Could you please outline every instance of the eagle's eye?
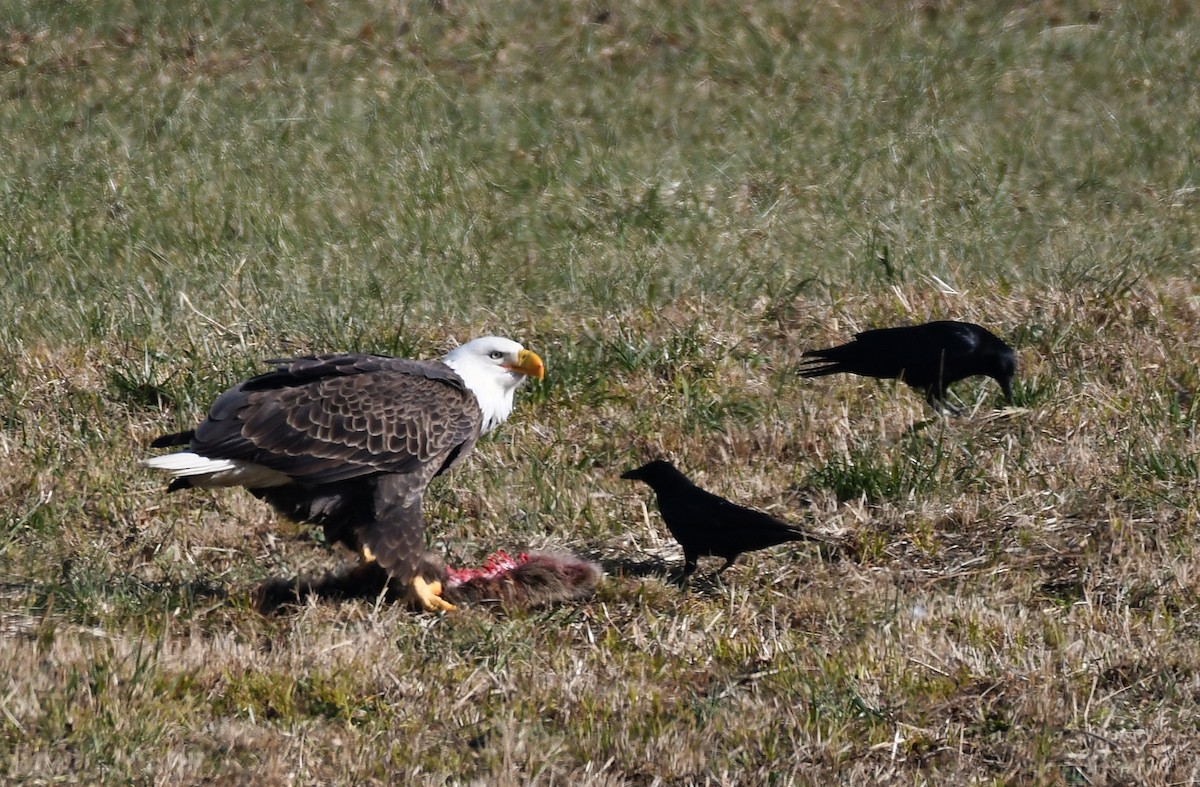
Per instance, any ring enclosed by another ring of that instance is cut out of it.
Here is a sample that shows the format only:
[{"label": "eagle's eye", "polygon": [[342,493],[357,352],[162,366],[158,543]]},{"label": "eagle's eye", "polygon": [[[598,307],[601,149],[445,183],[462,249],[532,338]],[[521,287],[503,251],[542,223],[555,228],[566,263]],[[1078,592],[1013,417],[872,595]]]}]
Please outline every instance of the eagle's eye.
[{"label": "eagle's eye", "polygon": [[495,360],[499,360],[504,357],[504,353],[498,350],[494,350],[489,353],[489,357]]}]

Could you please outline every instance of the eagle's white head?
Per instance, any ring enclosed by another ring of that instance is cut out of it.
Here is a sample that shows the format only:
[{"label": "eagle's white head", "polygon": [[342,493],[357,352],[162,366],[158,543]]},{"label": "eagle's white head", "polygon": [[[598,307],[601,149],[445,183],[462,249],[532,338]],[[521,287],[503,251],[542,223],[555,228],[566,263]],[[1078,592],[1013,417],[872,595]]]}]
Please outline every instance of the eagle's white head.
[{"label": "eagle's white head", "polygon": [[447,353],[441,360],[462,378],[467,387],[475,396],[482,412],[482,433],[487,433],[507,419],[513,408],[513,396],[516,389],[529,377],[544,378],[544,364],[540,357],[517,342],[503,337],[487,336],[472,340]]}]

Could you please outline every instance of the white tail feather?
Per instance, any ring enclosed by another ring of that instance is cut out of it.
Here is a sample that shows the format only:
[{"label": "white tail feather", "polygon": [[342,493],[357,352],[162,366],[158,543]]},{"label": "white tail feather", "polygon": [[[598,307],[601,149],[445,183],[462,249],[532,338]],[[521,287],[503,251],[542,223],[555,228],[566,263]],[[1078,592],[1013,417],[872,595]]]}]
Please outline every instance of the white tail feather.
[{"label": "white tail feather", "polygon": [[154,469],[166,471],[177,477],[198,475],[232,470],[235,466],[234,460],[222,459],[213,459],[188,451],[149,458],[142,460],[142,464]]},{"label": "white tail feather", "polygon": [[144,459],[141,463],[150,468],[167,472],[176,478],[188,478],[192,485],[199,487],[244,486],[252,488],[279,486],[291,483],[291,478],[287,475],[258,464],[239,460],[209,458],[189,451]]}]

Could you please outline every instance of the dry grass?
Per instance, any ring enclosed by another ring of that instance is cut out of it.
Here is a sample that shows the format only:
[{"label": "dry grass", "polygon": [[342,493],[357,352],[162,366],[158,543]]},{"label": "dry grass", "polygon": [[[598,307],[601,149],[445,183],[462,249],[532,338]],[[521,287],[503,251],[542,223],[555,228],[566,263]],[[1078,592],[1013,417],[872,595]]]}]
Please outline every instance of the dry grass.
[{"label": "dry grass", "polygon": [[[44,774],[120,774],[135,781],[373,782],[608,783],[987,781],[1057,783],[1184,783],[1197,777],[1200,680],[1195,618],[1200,582],[1194,539],[1197,505],[1194,357],[1200,357],[1200,290],[1187,281],[1105,292],[934,295],[901,289],[837,305],[800,297],[716,320],[695,303],[674,303],[665,315],[622,314],[620,334],[584,336],[588,326],[569,322],[529,340],[569,374],[591,370],[604,393],[555,381],[525,396],[515,420],[435,493],[436,537],[469,562],[496,547],[557,545],[602,558],[610,572],[595,600],[579,607],[504,616],[478,609],[440,618],[368,602],[316,603],[264,617],[250,609],[249,595],[261,579],[335,566],[325,548],[239,492],[161,496],[161,485],[131,466],[171,411],[123,404],[94,370],[123,363],[119,347],[32,356],[8,384],[25,395],[24,440],[6,437],[6,501],[25,521],[8,532],[4,661],[13,666],[3,700],[7,775],[34,782]],[[914,321],[945,311],[989,320],[1021,346],[1021,409],[996,414],[994,385],[963,386],[971,417],[931,418],[920,396],[891,385],[845,378],[801,383],[788,372],[796,354],[880,313]],[[861,546],[859,558],[825,561],[805,546],[754,554],[718,584],[702,579],[687,593],[663,582],[679,555],[636,487],[617,480],[619,470],[661,449],[711,488],[821,528],[844,530]],[[641,360],[624,370],[613,355],[621,348]],[[129,469],[98,461],[102,449]]]},{"label": "dry grass", "polygon": [[[0,16],[0,262],[0,508],[0,778],[12,783],[213,784],[1184,784],[1200,780],[1198,407],[1200,342],[1196,193],[1200,27],[1187,3],[827,3],[801,10],[770,3],[312,3],[229,3],[7,5]],[[336,569],[344,559],[240,490],[167,494],[137,463],[152,436],[194,420],[217,392],[282,352],[352,348],[426,357],[484,331],[510,334],[546,357],[548,378],[522,392],[514,418],[426,499],[433,547],[468,565],[498,548],[564,547],[601,561],[609,573],[591,602],[548,610],[420,615],[377,601],[314,601],[264,616],[251,603],[261,582]],[[1011,340],[1021,356],[1016,408],[998,413],[993,383],[960,383],[967,416],[943,420],[903,386],[848,378],[796,379],[799,354],[865,327],[937,317],[975,320]],[[854,554],[826,560],[803,544],[748,555],[718,583],[703,575],[685,592],[663,581],[681,558],[642,487],[618,480],[620,471],[661,453],[713,491],[853,540]]]}]

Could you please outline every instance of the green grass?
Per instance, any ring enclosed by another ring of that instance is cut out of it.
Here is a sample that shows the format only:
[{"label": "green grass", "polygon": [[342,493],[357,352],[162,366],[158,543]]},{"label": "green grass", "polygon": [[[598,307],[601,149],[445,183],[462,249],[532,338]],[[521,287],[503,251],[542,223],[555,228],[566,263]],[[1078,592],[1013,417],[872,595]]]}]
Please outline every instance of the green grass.
[{"label": "green grass", "polygon": [[[0,528],[0,778],[15,783],[497,784],[1188,783],[1200,772],[1197,601],[1200,171],[1200,19],[1186,3],[655,3],[233,3],[4,3],[0,11]],[[216,394],[280,354],[347,348],[427,358],[484,331],[513,335],[547,359],[547,380],[522,391],[514,418],[426,496],[432,546],[467,564],[498,548],[556,547],[602,558],[610,572],[591,602],[551,610],[420,615],[384,603],[320,601],[265,617],[251,603],[260,582],[335,569],[343,558],[239,490],[172,494],[136,464],[153,435],[192,424]],[[954,386],[969,415],[941,420],[905,385],[856,379],[797,380],[800,353],[863,328],[936,317],[980,321],[1010,340],[1021,357],[1015,411],[996,413],[996,385],[974,379]],[[801,545],[747,556],[718,583],[701,576],[686,593],[664,581],[681,559],[643,488],[618,480],[620,470],[664,454],[714,491],[847,538],[856,548],[838,558]]]}]

